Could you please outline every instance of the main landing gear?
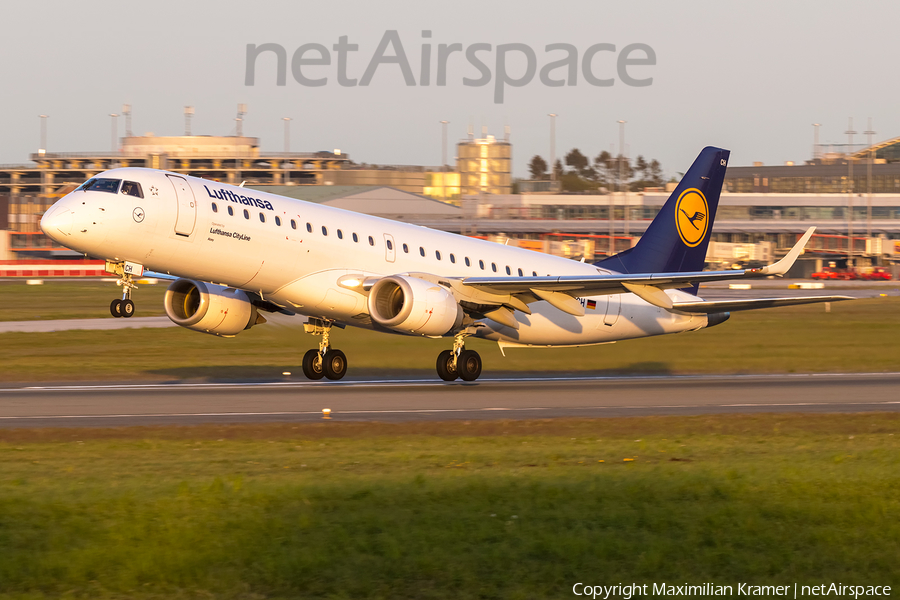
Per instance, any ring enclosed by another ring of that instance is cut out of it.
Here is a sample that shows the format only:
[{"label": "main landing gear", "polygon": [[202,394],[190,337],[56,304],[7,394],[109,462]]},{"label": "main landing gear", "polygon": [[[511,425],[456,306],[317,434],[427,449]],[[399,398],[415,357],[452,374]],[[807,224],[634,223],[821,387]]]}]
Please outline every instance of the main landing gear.
[{"label": "main landing gear", "polygon": [[322,336],[318,349],[311,349],[306,352],[303,358],[302,367],[304,375],[310,380],[319,380],[324,377],[330,380],[341,380],[346,373],[348,365],[346,355],[340,350],[331,348],[329,338],[330,330],[334,322],[321,319],[310,318],[304,326],[305,331],[310,334]]},{"label": "main landing gear", "polygon": [[129,274],[123,274],[121,278],[117,282],[118,285],[123,287],[123,295],[122,299],[114,299],[110,305],[110,311],[113,317],[122,317],[129,318],[134,315],[135,309],[135,305],[131,298],[132,290],[138,287],[133,282],[133,276]]},{"label": "main landing gear", "polygon": [[480,356],[475,350],[465,350],[464,339],[469,335],[463,332],[455,336],[453,350],[445,350],[438,355],[436,369],[439,377],[445,381],[453,381],[459,378],[465,381],[474,381],[479,377],[482,371],[482,361]]}]

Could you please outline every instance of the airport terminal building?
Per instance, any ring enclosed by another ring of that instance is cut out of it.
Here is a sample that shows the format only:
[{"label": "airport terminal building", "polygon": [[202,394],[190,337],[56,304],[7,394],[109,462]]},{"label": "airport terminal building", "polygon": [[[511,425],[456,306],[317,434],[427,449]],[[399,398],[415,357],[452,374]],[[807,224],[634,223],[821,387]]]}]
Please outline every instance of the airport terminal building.
[{"label": "airport terminal building", "polygon": [[[51,243],[39,230],[39,217],[57,199],[101,170],[122,166],[152,167],[252,187],[303,199],[318,201],[444,230],[516,243],[532,249],[589,259],[628,248],[637,240],[669,195],[665,188],[626,193],[511,193],[511,143],[491,137],[462,139],[457,146],[456,172],[444,167],[356,164],[341,150],[310,152],[261,152],[258,138],[236,136],[123,137],[118,152],[39,153],[31,155],[32,165],[0,165],[0,227],[6,227],[0,249],[5,258],[35,258],[72,257],[72,253]],[[860,265],[900,262],[900,137],[849,155],[828,156],[797,165],[729,167],[711,239],[719,245],[738,245],[738,255],[778,258],[811,224],[819,228],[809,250],[825,258],[847,256],[853,238],[852,252]]]}]

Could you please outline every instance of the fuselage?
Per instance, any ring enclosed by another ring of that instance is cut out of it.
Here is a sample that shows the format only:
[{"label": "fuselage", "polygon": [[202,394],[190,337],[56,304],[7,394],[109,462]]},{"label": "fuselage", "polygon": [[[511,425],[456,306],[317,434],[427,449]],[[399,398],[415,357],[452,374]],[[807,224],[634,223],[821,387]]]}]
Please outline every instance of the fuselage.
[{"label": "fuselage", "polygon": [[[365,295],[339,283],[350,276],[364,278],[409,273],[426,273],[449,278],[500,276],[593,275],[610,271],[563,258],[216,182],[152,169],[122,168],[102,172],[94,178],[121,182],[106,189],[76,190],[58,201],[47,213],[41,223],[46,234],[69,248],[102,259],[137,263],[150,270],[247,290],[301,314],[371,328]],[[517,329],[486,319],[475,335],[510,345],[560,346],[585,345],[698,329],[708,325],[706,316],[677,314],[652,305],[628,292],[579,299],[585,307],[585,316],[571,316],[542,301],[530,304],[531,315],[516,311]],[[683,292],[670,290],[665,293],[682,300],[697,299]]]}]

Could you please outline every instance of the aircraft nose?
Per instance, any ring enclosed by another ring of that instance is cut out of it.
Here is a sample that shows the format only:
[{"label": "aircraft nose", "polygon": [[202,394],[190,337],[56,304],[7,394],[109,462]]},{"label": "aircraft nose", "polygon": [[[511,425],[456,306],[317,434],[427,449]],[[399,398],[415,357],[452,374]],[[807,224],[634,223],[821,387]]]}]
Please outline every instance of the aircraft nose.
[{"label": "aircraft nose", "polygon": [[40,224],[42,231],[49,237],[58,241],[62,238],[70,236],[73,224],[73,213],[65,207],[58,204],[53,206],[45,213],[41,219]]}]

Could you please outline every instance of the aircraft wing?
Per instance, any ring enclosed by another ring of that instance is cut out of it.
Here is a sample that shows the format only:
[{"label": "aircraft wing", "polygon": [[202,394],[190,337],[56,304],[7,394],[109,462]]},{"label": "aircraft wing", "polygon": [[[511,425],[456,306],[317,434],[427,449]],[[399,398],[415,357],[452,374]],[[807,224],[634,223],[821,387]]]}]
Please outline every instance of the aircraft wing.
[{"label": "aircraft wing", "polygon": [[[631,292],[653,305],[670,310],[675,309],[673,301],[663,290],[682,288],[716,281],[749,279],[783,275],[791,268],[816,228],[811,226],[786,256],[776,263],[762,268],[739,270],[629,274],[602,274],[592,275],[533,277],[470,277],[462,279],[461,284],[493,294],[528,294],[545,301],[570,314],[584,314],[574,297]],[[805,302],[829,301],[814,299]]]},{"label": "aircraft wing", "polygon": [[689,313],[703,313],[707,314],[725,312],[730,312],[775,307],[825,302],[835,302],[855,299],[850,296],[811,296],[804,297],[768,298],[739,300],[692,302],[676,302],[672,305],[674,310]]}]

